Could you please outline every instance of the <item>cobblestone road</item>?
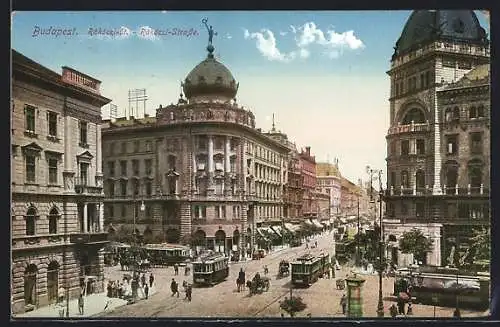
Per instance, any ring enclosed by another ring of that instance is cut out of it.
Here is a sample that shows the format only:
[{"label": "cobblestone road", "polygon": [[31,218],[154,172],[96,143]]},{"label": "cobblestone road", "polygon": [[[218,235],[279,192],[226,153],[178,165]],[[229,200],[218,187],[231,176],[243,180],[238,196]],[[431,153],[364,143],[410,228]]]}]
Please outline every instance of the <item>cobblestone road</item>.
[{"label": "cobblestone road", "polygon": [[[171,296],[170,287],[170,282],[173,277],[181,284],[183,280],[192,281],[192,276],[174,276],[173,268],[159,268],[151,270],[155,276],[157,292],[147,300],[140,301],[134,304],[121,307],[102,315],[108,317],[145,317],[149,318],[164,317],[280,317],[279,301],[290,294],[290,277],[277,279],[278,263],[283,259],[291,261],[307,251],[318,253],[323,250],[331,253],[332,243],[332,234],[325,234],[316,238],[318,245],[318,249],[308,250],[303,247],[286,249],[270,254],[263,259],[231,264],[229,277],[226,281],[212,287],[200,288],[193,288],[192,301],[188,302],[184,300],[184,293],[179,298]],[[343,317],[339,304],[340,298],[345,291],[335,289],[335,279],[320,279],[310,287],[305,289],[293,289],[293,296],[300,295],[308,307],[297,316],[305,316],[309,314],[313,317]],[[270,271],[271,283],[270,291],[249,297],[248,291],[238,293],[236,289],[236,280],[239,269],[243,266],[248,280],[258,271],[263,275],[263,265],[267,265]],[[378,276],[363,276],[366,280],[363,290],[363,309],[365,317],[375,317],[378,299]],[[390,305],[394,303],[390,294],[393,288],[393,278],[385,278],[383,282],[384,306],[387,317]],[[434,307],[415,304],[413,310],[415,317],[434,317]],[[436,317],[452,317],[453,308],[446,308],[436,307]],[[120,279],[124,275],[117,266],[106,270],[109,278]],[[487,313],[462,310],[462,317],[477,317],[486,315]],[[348,267],[343,267],[341,271],[337,271],[337,277],[345,278],[350,271]],[[180,274],[184,273],[181,268]]]}]

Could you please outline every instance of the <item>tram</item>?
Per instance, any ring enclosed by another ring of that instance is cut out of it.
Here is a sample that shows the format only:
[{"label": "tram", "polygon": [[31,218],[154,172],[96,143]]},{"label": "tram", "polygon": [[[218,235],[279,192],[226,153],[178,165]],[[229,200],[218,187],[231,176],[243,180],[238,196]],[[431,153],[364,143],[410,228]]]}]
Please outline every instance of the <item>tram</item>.
[{"label": "tram", "polygon": [[190,258],[190,251],[189,247],[184,246],[176,244],[170,244],[165,243],[161,244],[148,244],[142,247],[148,255],[151,265],[156,266],[170,266],[183,263]]},{"label": "tram", "polygon": [[404,284],[408,283],[411,288],[411,294],[415,303],[419,303],[431,305],[444,306],[453,307],[457,305],[463,308],[485,309],[489,306],[490,300],[490,278],[488,274],[483,274],[479,273],[475,276],[460,275],[431,273],[417,273],[419,274],[401,277],[395,281],[399,284]]},{"label": "tram", "polygon": [[315,282],[327,272],[329,268],[330,264],[330,258],[328,253],[322,253],[317,256],[314,256],[310,254],[306,254],[296,259],[296,261],[291,263],[292,268],[291,277],[291,281],[294,286],[309,286]]},{"label": "tram", "polygon": [[203,257],[193,262],[193,284],[200,285],[214,285],[223,281],[228,277],[229,273],[229,259],[221,254],[217,254]]}]

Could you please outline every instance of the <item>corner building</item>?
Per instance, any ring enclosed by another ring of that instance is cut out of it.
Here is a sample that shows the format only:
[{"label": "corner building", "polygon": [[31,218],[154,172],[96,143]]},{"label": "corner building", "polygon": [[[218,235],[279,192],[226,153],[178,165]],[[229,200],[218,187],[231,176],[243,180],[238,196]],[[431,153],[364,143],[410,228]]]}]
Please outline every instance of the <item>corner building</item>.
[{"label": "corner building", "polygon": [[106,122],[103,131],[103,145],[105,170],[106,222],[109,232],[114,233],[121,229],[136,226],[136,233],[149,242],[190,243],[198,250],[206,248],[225,253],[235,250],[245,253],[253,251],[256,227],[281,222],[283,211],[282,193],[286,175],[288,148],[255,128],[255,118],[252,112],[237,105],[235,98],[239,85],[226,67],[213,57],[213,47],[209,46],[207,58],[198,64],[188,75],[182,84],[186,100],[182,94],[178,103],[156,109],[156,117],[146,117],[142,119],[122,119]]},{"label": "corner building", "polygon": [[101,107],[111,101],[100,95],[100,81],[68,67],[64,67],[61,75],[46,68],[12,49],[11,147],[11,189],[12,193],[11,216],[11,274],[11,306],[13,314],[20,313],[55,302],[60,295],[75,297],[79,295],[82,286],[87,285],[87,293],[103,291],[104,267],[102,248],[106,242],[103,220],[103,197],[101,158]]},{"label": "corner building", "polygon": [[490,52],[486,34],[473,11],[464,10],[413,11],[396,43],[389,74],[391,80],[390,103],[390,126],[387,136],[387,183],[385,235],[389,245],[388,256],[400,265],[411,264],[411,258],[398,251],[398,240],[402,233],[416,227],[434,241],[433,249],[426,259],[426,264],[441,266],[456,264],[458,258],[465,256],[469,238],[475,227],[490,225],[489,179],[490,173],[490,118],[489,72]]}]

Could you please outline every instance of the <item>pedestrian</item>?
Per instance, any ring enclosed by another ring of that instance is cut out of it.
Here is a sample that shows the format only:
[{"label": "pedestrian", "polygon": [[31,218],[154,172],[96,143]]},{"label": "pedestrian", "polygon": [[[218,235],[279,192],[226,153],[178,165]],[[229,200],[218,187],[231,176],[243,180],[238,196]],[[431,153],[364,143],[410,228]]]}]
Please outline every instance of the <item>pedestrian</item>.
[{"label": "pedestrian", "polygon": [[405,307],[403,299],[399,296],[398,295],[397,304],[398,310],[398,314],[402,314],[402,316],[405,312]]},{"label": "pedestrian", "polygon": [[145,299],[148,299],[149,289],[148,284],[145,284],[144,289]]},{"label": "pedestrian", "polygon": [[394,318],[398,315],[398,309],[394,303],[393,303],[389,309],[390,311],[391,317]]},{"label": "pedestrian", "polygon": [[269,272],[269,270],[266,264],[264,267],[264,275],[267,275]]},{"label": "pedestrian", "polygon": [[143,288],[146,284],[146,278],[144,272],[143,275],[141,277],[141,282]]},{"label": "pedestrian", "polygon": [[172,278],[171,287],[172,295],[173,297],[176,293],[178,298],[179,296],[178,285],[174,278]]},{"label": "pedestrian", "polygon": [[342,308],[342,314],[346,314],[347,302],[347,298],[345,294],[344,293],[340,301],[340,304]]},{"label": "pedestrian", "polygon": [[84,302],[83,293],[80,293],[80,295],[78,301],[79,310],[79,314],[82,315],[84,314]]},{"label": "pedestrian", "polygon": [[189,302],[191,302],[192,296],[192,286],[191,284],[187,284],[186,291],[186,295]]},{"label": "pedestrian", "polygon": [[155,280],[155,276],[154,278],[153,273],[150,273],[149,276],[149,288],[153,287],[153,283]]}]

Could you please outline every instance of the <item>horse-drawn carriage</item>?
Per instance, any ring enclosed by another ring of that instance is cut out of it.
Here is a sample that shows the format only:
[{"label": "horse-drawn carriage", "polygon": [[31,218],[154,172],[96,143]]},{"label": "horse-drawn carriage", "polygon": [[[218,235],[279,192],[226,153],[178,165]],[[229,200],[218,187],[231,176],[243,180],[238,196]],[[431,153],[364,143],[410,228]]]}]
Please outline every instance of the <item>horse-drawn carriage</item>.
[{"label": "horse-drawn carriage", "polygon": [[280,277],[287,276],[290,274],[290,264],[288,261],[284,260],[282,260],[279,264],[278,276]]},{"label": "horse-drawn carriage", "polygon": [[246,284],[246,285],[249,289],[251,295],[264,292],[264,291],[268,291],[270,287],[270,279],[267,277],[258,277],[257,279],[255,276],[252,280],[248,280]]}]

